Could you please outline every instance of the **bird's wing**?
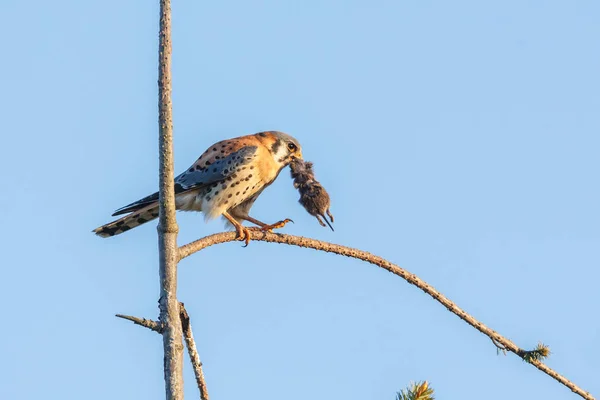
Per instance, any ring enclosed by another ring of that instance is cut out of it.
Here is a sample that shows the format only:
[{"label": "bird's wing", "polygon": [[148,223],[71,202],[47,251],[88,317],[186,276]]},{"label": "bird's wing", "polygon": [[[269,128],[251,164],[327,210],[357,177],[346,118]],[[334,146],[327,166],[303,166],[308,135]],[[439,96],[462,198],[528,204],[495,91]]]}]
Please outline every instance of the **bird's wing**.
[{"label": "bird's wing", "polygon": [[222,181],[233,175],[237,170],[245,167],[250,164],[257,154],[257,146],[245,146],[236,151],[231,152],[230,154],[221,156],[217,155],[210,157],[201,157],[186,171],[175,178],[176,191],[181,192]]},{"label": "bird's wing", "polygon": [[[248,145],[240,147],[239,144],[221,148],[222,143],[226,143],[229,141],[224,141],[216,144],[206,152],[189,168],[184,172],[175,178],[175,194],[183,193],[195,189],[216,183],[233,177],[238,170],[247,168],[257,154],[258,147],[254,145]],[[124,214],[141,208],[158,201],[158,192],[155,193],[130,204],[120,208],[113,213],[113,216]],[[221,152],[222,148],[226,151]]]}]

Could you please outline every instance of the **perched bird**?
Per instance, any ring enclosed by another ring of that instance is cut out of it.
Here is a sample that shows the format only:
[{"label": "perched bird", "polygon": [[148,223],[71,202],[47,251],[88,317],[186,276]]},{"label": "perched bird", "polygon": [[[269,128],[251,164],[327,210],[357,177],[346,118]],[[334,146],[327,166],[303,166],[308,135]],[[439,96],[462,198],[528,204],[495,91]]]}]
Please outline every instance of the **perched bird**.
[{"label": "perched bird", "polygon": [[[206,220],[222,215],[236,228],[238,240],[244,240],[248,244],[250,237],[248,229],[241,224],[244,220],[259,226],[260,230],[267,231],[284,226],[291,219],[285,219],[274,224],[267,224],[249,216],[250,209],[257,198],[277,177],[282,169],[294,159],[302,159],[301,147],[297,140],[291,136],[277,131],[267,131],[222,141],[210,146],[191,167],[175,178],[175,201],[177,210],[203,212]],[[129,214],[92,231],[102,237],[115,236],[159,217],[158,192],[116,210],[113,215]]]},{"label": "perched bird", "polygon": [[334,218],[330,211],[330,196],[321,184],[316,179],[314,175],[313,166],[313,162],[306,162],[300,159],[295,159],[290,163],[291,175],[293,179],[295,188],[300,192],[300,197],[299,202],[311,216],[315,216],[321,226],[326,226],[321,219],[321,216],[333,232],[334,230],[331,224],[326,218],[325,213],[329,216],[332,223],[334,222]]}]

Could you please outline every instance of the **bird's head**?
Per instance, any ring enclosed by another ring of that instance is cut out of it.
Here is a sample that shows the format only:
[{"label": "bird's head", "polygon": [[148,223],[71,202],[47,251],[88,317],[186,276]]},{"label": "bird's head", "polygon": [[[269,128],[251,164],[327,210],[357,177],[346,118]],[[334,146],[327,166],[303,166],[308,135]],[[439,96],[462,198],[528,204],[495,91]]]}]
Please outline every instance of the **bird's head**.
[{"label": "bird's head", "polygon": [[277,131],[268,131],[266,132],[260,132],[255,135],[261,143],[265,145],[271,154],[273,158],[282,168],[288,165],[294,158],[303,159],[301,147],[298,141],[290,135]]}]

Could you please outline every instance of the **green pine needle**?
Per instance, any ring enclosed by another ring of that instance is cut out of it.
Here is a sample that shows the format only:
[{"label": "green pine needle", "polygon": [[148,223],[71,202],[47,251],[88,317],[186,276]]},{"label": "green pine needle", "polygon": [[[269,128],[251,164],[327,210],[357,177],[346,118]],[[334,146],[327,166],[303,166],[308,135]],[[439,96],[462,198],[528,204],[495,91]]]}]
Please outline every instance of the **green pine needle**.
[{"label": "green pine needle", "polygon": [[523,361],[530,363],[533,361],[539,361],[543,360],[548,357],[551,353],[549,347],[540,342],[535,349],[529,351],[525,351],[523,357]]},{"label": "green pine needle", "polygon": [[430,388],[427,381],[422,381],[424,382],[411,383],[408,388],[397,393],[397,397],[396,400],[434,400],[434,389]]}]

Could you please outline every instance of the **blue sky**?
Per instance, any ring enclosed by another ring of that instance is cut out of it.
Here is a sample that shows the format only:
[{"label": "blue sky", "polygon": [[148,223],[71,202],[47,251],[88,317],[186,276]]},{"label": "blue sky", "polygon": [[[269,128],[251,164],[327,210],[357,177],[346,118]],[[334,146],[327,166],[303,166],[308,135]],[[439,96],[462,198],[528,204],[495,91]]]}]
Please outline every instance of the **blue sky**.
[{"label": "blue sky", "polygon": [[[176,170],[181,172],[214,141],[270,129],[285,130],[302,142],[305,158],[314,162],[317,176],[331,194],[336,232],[323,228],[301,208],[286,170],[253,207],[255,218],[272,222],[288,216],[297,222],[284,231],[357,247],[385,257],[426,280],[480,320],[526,349],[544,341],[554,351],[547,364],[594,394],[600,394],[599,340],[600,190],[598,183],[600,136],[600,100],[599,3],[592,1],[344,1],[173,2],[173,87]],[[0,65],[2,129],[0,217],[3,264],[4,329],[0,332],[0,397],[26,399],[163,398],[161,337],[113,317],[116,312],[156,318],[158,290],[156,231],[153,223],[106,241],[93,236],[90,230],[110,220],[112,211],[157,189],[157,1],[3,1],[3,61]],[[430,380],[440,399],[577,398],[570,391],[513,356],[498,356],[491,342],[424,294],[389,273],[358,261],[301,249],[255,242],[245,249],[235,242],[210,248],[181,262],[179,296],[190,313],[212,398],[285,399],[390,399],[411,380]],[[223,229],[221,220],[205,224],[200,214],[178,214],[181,244]],[[189,399],[198,394],[186,359],[186,389]]]}]

